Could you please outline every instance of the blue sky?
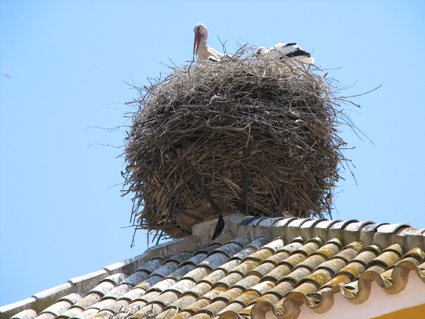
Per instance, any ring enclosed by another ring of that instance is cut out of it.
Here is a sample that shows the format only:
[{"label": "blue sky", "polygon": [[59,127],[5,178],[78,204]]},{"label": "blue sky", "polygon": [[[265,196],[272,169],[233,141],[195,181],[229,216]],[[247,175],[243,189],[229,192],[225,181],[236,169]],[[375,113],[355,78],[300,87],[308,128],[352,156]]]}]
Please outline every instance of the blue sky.
[{"label": "blue sky", "polygon": [[346,127],[342,127],[341,137],[353,148],[344,154],[353,161],[357,184],[348,171],[343,172],[337,191],[335,218],[395,223],[407,222],[417,228],[425,228],[425,215],[423,206],[425,107],[423,98],[425,37],[425,1],[272,1],[42,1],[0,0],[0,306],[27,298],[33,294],[64,283],[71,278],[99,270],[105,266],[143,253],[146,248],[145,232],[137,232],[135,248],[129,249],[134,230],[121,227],[129,224],[132,197],[120,197],[124,161],[121,157],[125,128],[110,131],[105,129],[129,124],[123,116],[133,108],[123,103],[137,97],[137,93],[125,81],[140,86],[148,84],[147,79],[169,70],[161,63],[182,65],[192,58],[193,28],[200,21],[209,27],[209,45],[221,50],[218,35],[229,53],[237,51],[239,43],[269,47],[279,42],[298,42],[305,50],[312,51],[318,65],[329,69],[329,76],[338,80],[341,86],[351,87],[341,95],[355,95],[382,85],[379,90],[352,100],[362,105],[361,109],[344,105],[357,126],[374,142],[362,141]]}]

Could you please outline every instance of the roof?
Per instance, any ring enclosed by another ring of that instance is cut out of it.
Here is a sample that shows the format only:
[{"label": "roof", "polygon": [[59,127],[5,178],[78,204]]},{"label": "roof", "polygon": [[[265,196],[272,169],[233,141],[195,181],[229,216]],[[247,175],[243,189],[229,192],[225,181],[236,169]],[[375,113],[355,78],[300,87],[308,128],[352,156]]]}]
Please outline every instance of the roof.
[{"label": "roof", "polygon": [[[67,283],[36,294],[20,302],[0,307],[0,318],[42,319],[65,318],[89,319],[132,318],[184,319],[189,318],[206,319],[217,318],[224,319],[250,317],[255,319],[314,318],[326,312],[326,318],[338,318],[343,310],[346,318],[369,318],[399,311],[401,303],[411,317],[425,310],[425,252],[425,230],[418,230],[407,224],[376,224],[370,221],[281,218],[258,218],[239,215],[225,216],[226,224],[223,234],[214,242],[210,241],[216,219],[194,226],[193,235],[148,249],[144,254],[125,261],[108,266],[97,272],[71,279]],[[369,312],[373,306],[373,317]]]}]

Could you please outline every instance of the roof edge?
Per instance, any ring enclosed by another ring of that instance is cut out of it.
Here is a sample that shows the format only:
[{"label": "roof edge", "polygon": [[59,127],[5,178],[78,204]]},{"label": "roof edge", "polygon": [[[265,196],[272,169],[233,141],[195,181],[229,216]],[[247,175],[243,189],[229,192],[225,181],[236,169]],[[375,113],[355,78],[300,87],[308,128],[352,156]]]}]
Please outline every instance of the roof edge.
[{"label": "roof edge", "polygon": [[113,274],[122,272],[127,274],[131,274],[143,264],[157,256],[171,256],[187,250],[200,248],[197,239],[193,236],[189,236],[184,238],[179,239],[149,248],[142,254],[124,261],[116,263],[106,266],[101,270],[77,277],[72,278],[65,283],[49,289],[39,292],[24,300],[2,306],[0,306],[0,319],[10,318],[22,311],[29,309],[34,309],[38,314],[59,299],[72,293],[86,293],[92,289],[103,279]]},{"label": "roof edge", "polygon": [[[425,247],[425,229],[419,230],[412,227],[408,224],[377,224],[371,221],[359,222],[355,220],[344,221],[306,218],[270,218],[256,217],[237,214],[224,215],[225,225],[223,232],[215,241],[223,244],[236,238],[245,236],[251,240],[263,236],[270,241],[278,237],[288,242],[299,236],[306,240],[319,236],[324,242],[337,237],[344,246],[354,241],[360,241],[367,245],[377,245],[384,248],[392,244],[399,244],[405,251],[409,251],[415,247]],[[70,279],[67,283],[40,292],[27,299],[0,307],[0,319],[9,318],[26,309],[33,309],[39,313],[56,300],[72,293],[85,293],[92,289],[104,278],[113,274],[120,273],[130,274],[136,270],[143,264],[158,256],[168,256],[175,255],[184,251],[193,251],[211,243],[211,237],[218,219],[214,219],[197,224],[193,228],[193,235],[175,240],[149,248],[144,253],[133,258],[106,266],[101,270],[82,276]]]}]

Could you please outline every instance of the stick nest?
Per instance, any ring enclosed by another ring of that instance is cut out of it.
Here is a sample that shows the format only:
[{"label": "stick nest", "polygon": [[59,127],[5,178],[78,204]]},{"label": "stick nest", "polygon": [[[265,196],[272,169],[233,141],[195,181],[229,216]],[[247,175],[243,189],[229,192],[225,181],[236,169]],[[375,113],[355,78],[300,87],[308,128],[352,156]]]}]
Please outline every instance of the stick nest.
[{"label": "stick nest", "polygon": [[292,59],[275,60],[252,56],[252,50],[243,48],[232,58],[227,58],[218,63],[210,62],[198,62],[182,67],[172,67],[172,73],[164,79],[157,79],[148,87],[140,88],[139,110],[131,114],[132,124],[126,139],[125,158],[128,165],[123,175],[125,179],[125,194],[133,193],[133,205],[132,216],[134,225],[149,230],[163,231],[171,237],[177,238],[191,234],[192,225],[222,214],[239,212],[256,216],[281,217],[284,211],[298,217],[323,216],[330,213],[330,200],[334,186],[340,177],[338,173],[340,161],[345,160],[340,149],[346,144],[337,134],[337,119],[341,112],[331,84],[323,75],[322,71],[312,66],[308,67]]}]

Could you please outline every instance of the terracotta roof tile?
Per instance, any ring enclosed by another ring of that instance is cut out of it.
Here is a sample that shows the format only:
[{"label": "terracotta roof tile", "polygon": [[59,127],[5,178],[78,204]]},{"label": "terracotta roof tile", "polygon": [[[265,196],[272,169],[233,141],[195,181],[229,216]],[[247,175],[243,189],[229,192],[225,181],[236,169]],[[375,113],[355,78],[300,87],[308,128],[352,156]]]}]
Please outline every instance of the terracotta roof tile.
[{"label": "terracotta roof tile", "polygon": [[76,308],[81,308],[82,310],[86,309],[91,306],[95,303],[99,301],[102,297],[102,295],[100,293],[96,292],[91,292],[88,294],[73,306],[72,305],[71,309]]},{"label": "terracotta roof tile", "polygon": [[144,270],[138,270],[132,274],[125,280],[124,280],[123,284],[128,284],[134,287],[135,286],[140,282],[144,280],[149,277],[150,272],[148,272]]},{"label": "terracotta roof tile", "polygon": [[[221,270],[222,270],[226,273],[227,273],[233,269],[240,264],[240,259],[239,257],[230,260],[226,263],[216,268],[216,271]],[[208,276],[204,279],[205,281],[207,277],[208,278]],[[240,253],[239,251],[238,255]]]},{"label": "terracotta roof tile", "polygon": [[260,278],[261,278],[267,274],[272,270],[275,268],[275,263],[266,260],[254,269],[249,272],[248,275],[254,275]]},{"label": "terracotta roof tile", "polygon": [[381,250],[378,246],[374,245],[370,245],[362,248],[360,250],[358,254],[352,261],[355,262],[359,262],[363,264],[365,266],[374,258],[381,252]]},{"label": "terracotta roof tile", "polygon": [[47,318],[48,316],[46,315],[52,315],[55,317],[60,315],[66,311],[73,305],[77,303],[82,298],[80,294],[74,293],[72,293],[68,295],[63,297],[56,301],[56,303],[52,304],[52,305],[41,312],[39,317],[42,315],[47,314],[43,317]]},{"label": "terracotta roof tile", "polygon": [[[409,251],[404,255],[402,256],[403,260],[407,258],[411,261],[418,264],[425,260],[425,251],[418,247],[415,247]],[[415,259],[416,261],[416,262],[414,261]]]},{"label": "terracotta roof tile", "polygon": [[169,311],[168,310],[168,309],[175,308],[184,309],[196,301],[197,297],[188,294],[183,296],[174,302],[168,307],[165,310]]},{"label": "terracotta roof tile", "polygon": [[153,293],[155,293],[153,292],[160,293],[164,291],[174,285],[177,281],[176,279],[172,278],[165,278],[158,282],[149,289],[144,297],[144,298],[148,297],[146,296]]},{"label": "terracotta roof tile", "polygon": [[334,258],[328,261],[323,262],[322,264],[317,267],[320,269],[325,269],[333,275],[331,276],[333,276],[338,273],[338,271],[344,267],[347,263],[347,260],[337,257]]},{"label": "terracotta roof tile", "polygon": [[122,308],[127,306],[130,302],[126,300],[118,300],[112,304],[105,306],[107,307],[101,308],[99,312],[105,311],[110,313],[114,313],[119,312]]},{"label": "terracotta roof tile", "polygon": [[215,251],[210,254],[216,254],[217,252],[221,252],[225,254],[227,258],[231,257],[232,256],[236,253],[240,251],[242,247],[240,244],[231,242],[221,247],[214,250]]},{"label": "terracotta roof tile", "polygon": [[247,276],[243,278],[233,285],[231,289],[238,289],[239,292],[239,290],[242,292],[249,288],[258,283],[261,277],[262,276],[252,275],[247,275]]},{"label": "terracotta roof tile", "polygon": [[358,253],[361,248],[363,247],[363,243],[362,243],[358,241],[354,241],[343,248],[336,256],[343,259],[348,262],[352,260]]},{"label": "terracotta roof tile", "polygon": [[[318,249],[322,244],[323,240],[319,237],[314,237],[314,238],[307,240],[307,242],[296,250],[295,252],[301,252],[306,256],[310,255],[312,253]],[[295,238],[298,239],[298,238],[299,237]]]},{"label": "terracotta roof tile", "polygon": [[[193,314],[209,305],[211,301],[211,299],[203,298],[201,298],[197,300],[192,304],[188,306],[183,309],[182,310],[190,313]],[[224,287],[220,287],[224,290],[222,292],[226,291]]]},{"label": "terracotta roof tile", "polygon": [[146,291],[152,287],[163,279],[163,277],[158,275],[150,275],[149,277],[144,280],[139,284],[134,287],[137,289],[141,289],[145,291]]},{"label": "terracotta roof tile", "polygon": [[170,260],[165,263],[151,273],[151,276],[157,275],[162,277],[166,277],[178,268],[179,262],[172,260]]},{"label": "terracotta roof tile", "polygon": [[351,223],[345,227],[345,230],[350,231],[359,231],[363,229],[366,225],[370,225],[375,224],[374,222],[370,221],[364,221],[362,222],[355,222]]},{"label": "terracotta roof tile", "polygon": [[162,308],[162,306],[156,303],[150,303],[150,304],[143,307],[127,318],[130,318],[128,319],[135,318],[141,318],[145,317],[150,316],[154,317],[161,312]]},{"label": "terracotta roof tile", "polygon": [[[252,309],[254,305],[250,305],[239,312],[240,315],[244,317],[249,316],[251,313]],[[224,313],[220,316],[226,317],[227,314],[232,318],[236,318],[235,314],[231,312],[230,313]]]},{"label": "terracotta roof tile", "polygon": [[35,318],[37,314],[35,310],[31,309],[26,309],[18,314],[18,316],[14,316],[10,319],[18,319],[16,318],[23,319],[31,319]]},{"label": "terracotta roof tile", "polygon": [[214,277],[208,277],[211,279],[207,282],[206,280],[197,284],[191,289],[184,293],[184,295],[189,294],[190,294],[196,297],[199,297],[203,295],[210,290],[214,283],[216,282],[225,275],[224,271],[221,270],[213,272],[218,276]]},{"label": "terracotta roof tile", "polygon": [[[118,307],[125,306],[130,303],[136,300],[140,300],[141,296],[145,295],[144,294],[144,291],[140,289],[134,289],[132,290],[120,298],[116,300],[116,302],[107,309],[114,309]],[[116,306],[116,305],[120,305],[121,306]]]},{"label": "terracotta roof tile", "polygon": [[180,263],[179,267],[190,265],[194,266],[198,264],[205,259],[208,255],[208,253],[206,252],[203,252],[194,254],[193,257],[192,257],[187,260]]},{"label": "terracotta roof tile", "polygon": [[[245,273],[243,273],[240,271],[234,271],[229,274],[217,282],[216,287],[222,287],[229,288],[235,283],[244,278]],[[246,262],[241,264],[242,266],[246,265],[248,267],[255,268],[253,267],[257,264],[252,265],[254,262],[251,261],[250,263]],[[246,273],[249,270],[245,270]]]},{"label": "terracotta roof tile", "polygon": [[[283,276],[290,273],[290,272],[293,267],[287,264],[288,263],[284,263],[279,265],[264,276],[263,280],[265,280],[270,281],[275,283],[279,281],[282,277]],[[298,257],[299,256],[304,259],[306,257],[298,253]]]},{"label": "terracotta roof tile", "polygon": [[210,268],[211,271],[227,261],[228,257],[225,253],[221,252],[217,252],[209,256],[203,261],[200,264],[201,266],[205,266]]},{"label": "terracotta roof tile", "polygon": [[39,311],[39,319],[71,318],[86,319],[114,319],[152,317],[163,319],[209,318],[226,319],[251,316],[255,319],[264,319],[269,311],[279,314],[280,319],[299,316],[303,304],[319,314],[331,310],[334,303],[333,295],[339,293],[353,304],[364,303],[373,293],[372,284],[391,294],[397,294],[405,289],[414,278],[425,283],[425,241],[423,231],[413,229],[407,224],[375,224],[369,221],[331,221],[312,219],[274,218],[236,218],[232,225],[232,217],[226,217],[226,228],[218,239],[209,245],[201,229],[195,235],[150,249],[145,254],[121,263],[113,264],[98,272],[72,279],[68,283],[37,294],[25,301],[0,308],[1,319],[6,318],[34,319]]},{"label": "terracotta roof tile", "polygon": [[306,269],[310,272],[314,271],[315,268],[319,265],[327,260],[327,258],[320,254],[313,254],[315,255],[311,255],[306,259],[295,266],[295,269],[299,269],[302,268]]},{"label": "terracotta roof tile", "polygon": [[272,227],[273,226],[277,228],[280,227],[284,227],[288,225],[288,224],[294,220],[298,219],[294,217],[290,217],[292,218],[283,218],[273,219]]},{"label": "terracotta roof tile", "polygon": [[[172,273],[165,278],[176,280],[174,281],[177,281],[181,279],[186,276],[186,274],[194,269],[196,265],[184,263],[182,263],[179,267],[178,269],[177,269]],[[208,267],[204,267],[202,268],[206,268]]]},{"label": "terracotta roof tile", "polygon": [[275,266],[281,262],[281,261],[285,259],[289,256],[289,252],[285,250],[285,251],[282,250],[269,257],[264,261],[267,262],[272,262]]},{"label": "terracotta roof tile", "polygon": [[212,316],[210,314],[202,312],[201,312],[197,314],[192,317],[194,319],[211,319]]},{"label": "terracotta roof tile", "polygon": [[201,309],[196,313],[202,317],[203,313],[207,315],[211,318],[215,317],[217,313],[227,305],[228,301],[226,300],[218,300],[211,303],[207,306]]},{"label": "terracotta roof tile", "polygon": [[393,265],[401,259],[400,254],[396,253],[398,252],[390,251],[385,251],[382,253],[377,257],[372,260],[369,264],[370,264],[374,265],[378,263],[382,263],[385,269]]},{"label": "terracotta roof tile", "polygon": [[183,279],[190,279],[195,282],[197,282],[207,276],[211,271],[212,270],[208,267],[201,267],[203,266],[195,268],[187,273],[183,276]]},{"label": "terracotta roof tile", "polygon": [[191,313],[187,311],[184,310],[179,313],[171,317],[170,318],[168,314],[166,317],[161,317],[161,315],[158,315],[159,319],[165,318],[169,319],[168,318],[180,319],[184,319],[188,318],[192,316],[192,313]]},{"label": "terracotta roof tile", "polygon": [[63,313],[64,314],[59,315],[59,318],[71,318],[75,316],[76,316],[81,313],[85,310],[84,307],[78,306],[74,306],[72,307]]},{"label": "terracotta roof tile", "polygon": [[329,229],[335,224],[341,222],[341,220],[321,220],[315,227],[315,228],[320,229]]},{"label": "terracotta roof tile", "polygon": [[103,299],[109,298],[116,299],[122,296],[126,293],[130,291],[133,287],[134,286],[126,283],[123,283],[118,286],[114,288],[104,295]]},{"label": "terracotta roof tile", "polygon": [[356,223],[359,221],[355,219],[351,219],[353,220],[341,221],[340,221],[334,224],[329,228],[331,229],[344,229],[350,224]]},{"label": "terracotta roof tile", "polygon": [[266,259],[272,255],[274,253],[267,249],[261,249],[253,253],[247,257],[246,258],[260,262],[264,261]]}]

